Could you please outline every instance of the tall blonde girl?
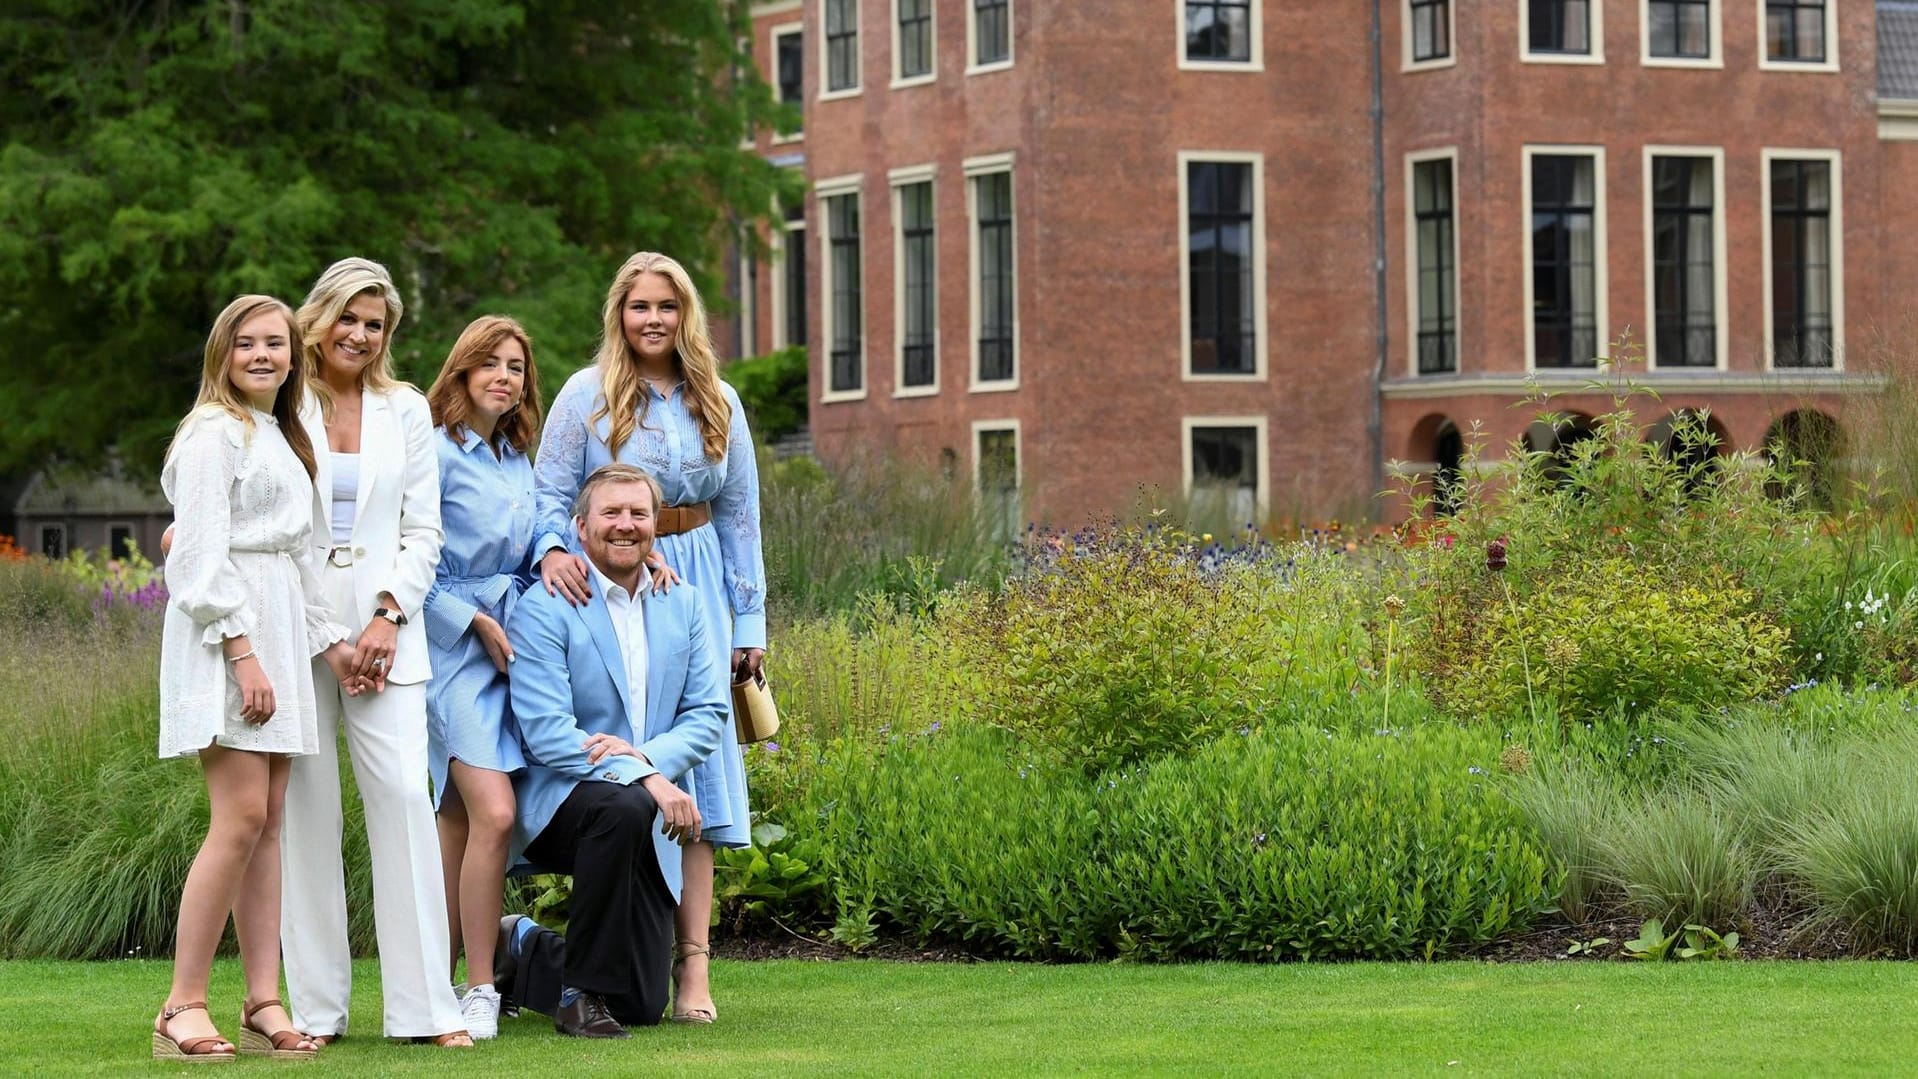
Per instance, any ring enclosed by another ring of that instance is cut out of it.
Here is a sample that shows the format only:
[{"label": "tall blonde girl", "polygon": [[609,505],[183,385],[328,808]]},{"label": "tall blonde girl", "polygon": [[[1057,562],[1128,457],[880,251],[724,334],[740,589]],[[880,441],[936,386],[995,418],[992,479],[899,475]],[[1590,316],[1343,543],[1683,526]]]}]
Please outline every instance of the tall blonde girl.
[{"label": "tall blonde girl", "polygon": [[319,749],[314,677],[324,677],[332,690],[356,695],[365,683],[351,673],[346,633],[321,601],[310,563],[313,450],[296,417],[304,380],[295,361],[299,341],[291,310],[271,296],[239,296],[220,313],[207,340],[197,405],[179,426],[163,467],[162,486],[179,523],[165,563],[170,596],[162,632],[159,756],[197,756],[209,789],[210,825],[182,889],[172,985],[151,1037],[155,1058],[201,1062],[233,1058],[236,1047],[216,1030],[206,1004],[211,959],[231,912],[247,981],[237,1051],[287,1058],[312,1057],[318,1046],[297,1032],[279,999],[281,896],[280,828],[291,757]]},{"label": "tall blonde girl", "polygon": [[[540,536],[536,543],[544,587],[577,603],[589,594],[588,566],[568,546],[570,508],[584,478],[599,466],[616,461],[640,467],[661,480],[668,506],[659,514],[657,552],[698,594],[716,661],[739,676],[760,671],[766,642],[765,587],[755,450],[737,394],[719,378],[703,303],[684,267],[664,254],[640,252],[627,259],[612,279],[602,312],[602,339],[594,364],[574,375],[556,397],[543,436],[537,465]],[[704,840],[685,846],[678,912],[673,1020],[712,1023],[717,1015],[707,980],[714,846],[750,846],[750,812],[740,748],[730,739],[693,774]]]}]

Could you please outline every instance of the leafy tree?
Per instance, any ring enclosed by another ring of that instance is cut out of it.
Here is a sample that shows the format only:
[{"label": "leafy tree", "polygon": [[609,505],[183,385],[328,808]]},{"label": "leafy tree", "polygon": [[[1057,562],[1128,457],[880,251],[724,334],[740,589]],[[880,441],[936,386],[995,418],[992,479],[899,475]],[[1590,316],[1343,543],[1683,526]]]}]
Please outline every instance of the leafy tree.
[{"label": "leafy tree", "polygon": [[679,256],[705,287],[739,221],[764,216],[787,178],[740,144],[745,133],[782,117],[739,45],[748,18],[743,0],[618,0],[508,4],[473,0],[243,0],[159,3],[105,0],[38,0],[0,17],[0,118],[7,132],[0,177],[0,476],[56,456],[87,461],[118,445],[131,465],[149,470],[197,384],[201,346],[213,316],[233,294],[261,290],[298,303],[322,267],[354,253],[387,263],[409,304],[394,349],[403,374],[424,385],[467,319],[495,310],[519,317],[533,334],[548,392],[592,353],[606,281],[631,251],[652,248]]}]

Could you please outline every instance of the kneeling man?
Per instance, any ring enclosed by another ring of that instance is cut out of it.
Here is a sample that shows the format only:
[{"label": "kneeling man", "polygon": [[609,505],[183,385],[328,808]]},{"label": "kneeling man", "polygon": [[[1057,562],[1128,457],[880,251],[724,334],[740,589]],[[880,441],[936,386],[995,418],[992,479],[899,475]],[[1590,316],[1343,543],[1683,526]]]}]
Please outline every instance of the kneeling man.
[{"label": "kneeling man", "polygon": [[495,975],[507,1001],[552,1015],[561,1033],[589,1037],[625,1037],[623,1025],[656,1025],[666,1006],[674,917],[681,881],[681,844],[699,839],[701,821],[690,789],[692,769],[722,744],[728,687],[706,640],[696,594],[688,587],[654,595],[644,561],[652,547],[662,491],[652,476],[632,466],[614,464],[598,469],[585,480],[574,505],[574,521],[590,571],[591,597],[578,607],[537,587],[527,590],[508,619],[508,634],[516,657],[511,674],[511,700],[530,766],[513,778],[518,803],[511,858],[574,877],[568,939],[537,928],[527,919],[504,919]]}]

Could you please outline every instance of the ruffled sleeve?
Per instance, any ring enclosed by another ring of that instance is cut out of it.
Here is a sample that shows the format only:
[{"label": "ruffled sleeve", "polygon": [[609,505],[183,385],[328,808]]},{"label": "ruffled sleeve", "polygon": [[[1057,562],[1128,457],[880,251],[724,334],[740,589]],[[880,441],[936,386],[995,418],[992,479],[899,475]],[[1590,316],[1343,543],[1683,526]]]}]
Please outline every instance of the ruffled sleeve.
[{"label": "ruffled sleeve", "polygon": [[588,419],[597,381],[592,368],[577,373],[563,387],[546,419],[535,466],[536,536],[532,554],[535,563],[552,548],[569,549],[569,538],[574,534],[570,524],[572,503],[583,483],[589,430]]},{"label": "ruffled sleeve", "polygon": [[304,601],[304,622],[309,656],[317,657],[335,643],[348,639],[349,630],[337,620],[339,615],[325,602],[322,586],[313,565],[312,544],[304,542],[293,556],[298,569]]},{"label": "ruffled sleeve", "polygon": [[218,646],[224,639],[249,634],[250,626],[244,610],[248,594],[230,552],[230,537],[234,529],[233,495],[244,455],[245,429],[240,421],[222,413],[203,413],[189,422],[177,438],[162,472],[162,487],[174,509],[175,539],[165,564],[165,580],[173,605],[202,627],[201,642]]},{"label": "ruffled sleeve", "polygon": [[734,616],[733,648],[764,648],[766,644],[765,577],[760,524],[760,498],[756,456],[743,408],[732,386],[721,383],[732,410],[725,479],[719,492],[712,500],[713,521],[721,551],[724,579]]}]

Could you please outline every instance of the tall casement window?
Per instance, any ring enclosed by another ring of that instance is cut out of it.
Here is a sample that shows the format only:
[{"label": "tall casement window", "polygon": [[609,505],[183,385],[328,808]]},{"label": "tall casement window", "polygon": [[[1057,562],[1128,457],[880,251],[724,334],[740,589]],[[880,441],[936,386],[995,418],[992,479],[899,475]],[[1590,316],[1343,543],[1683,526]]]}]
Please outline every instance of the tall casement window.
[{"label": "tall casement window", "polygon": [[860,87],[860,63],[858,34],[859,0],[822,0],[824,16],[825,81],[824,88],[827,94],[856,92]]},{"label": "tall casement window", "polygon": [[1648,56],[1655,58],[1682,59],[1708,59],[1712,54],[1712,0],[1646,0],[1645,12]]},{"label": "tall casement window", "polygon": [[1773,365],[1779,367],[1833,367],[1835,356],[1835,274],[1837,265],[1833,219],[1836,186],[1833,161],[1775,158],[1768,160],[1769,230],[1769,300]]},{"label": "tall casement window", "polygon": [[923,80],[932,77],[934,66],[932,0],[893,0],[896,14],[894,54],[896,58],[895,81]]},{"label": "tall casement window", "polygon": [[1451,54],[1451,0],[1409,0],[1410,46],[1410,62],[1421,63],[1448,58]]},{"label": "tall casement window", "polygon": [[1181,155],[1181,190],[1184,207],[1184,250],[1183,285],[1186,313],[1186,377],[1259,375],[1262,371],[1263,290],[1261,163],[1255,155],[1208,157]]},{"label": "tall casement window", "polygon": [[1593,54],[1592,0],[1524,0],[1526,17],[1527,50],[1535,54],[1565,54],[1579,56]]},{"label": "tall casement window", "polygon": [[974,425],[974,450],[975,482],[985,516],[994,539],[1008,543],[1020,535],[1022,513],[1020,493],[1019,430],[1017,421],[982,421]]},{"label": "tall casement window", "polygon": [[998,163],[969,168],[970,199],[973,222],[972,234],[974,359],[973,388],[985,388],[989,383],[1010,388],[1017,380],[1017,347],[1015,225],[1012,178],[1010,168]]},{"label": "tall casement window", "polygon": [[1828,40],[1830,5],[1826,0],[1765,0],[1764,12],[1765,57],[1768,62],[1788,64],[1823,64],[1827,62],[1830,44]]},{"label": "tall casement window", "polygon": [[[803,94],[803,35],[799,24],[777,28],[773,32],[775,60],[775,78],[780,104],[792,106],[796,116],[800,113]],[[803,135],[803,127],[797,125],[782,138],[795,139]]]},{"label": "tall casement window", "polygon": [[1184,420],[1186,472],[1190,519],[1208,526],[1233,529],[1262,522],[1267,488],[1264,472],[1266,431],[1263,417],[1203,417]]},{"label": "tall casement window", "polygon": [[1184,0],[1182,7],[1183,51],[1181,61],[1188,65],[1257,67],[1261,65],[1259,0]]},{"label": "tall casement window", "polygon": [[1416,328],[1417,370],[1421,375],[1457,371],[1457,279],[1452,157],[1444,157],[1414,162],[1412,190],[1416,277]]},{"label": "tall casement window", "polygon": [[1536,153],[1530,156],[1531,339],[1536,367],[1582,367],[1595,365],[1600,342],[1598,332],[1599,256],[1597,171],[1595,156]]},{"label": "tall casement window", "polygon": [[860,198],[855,178],[849,191],[842,187],[822,196],[825,222],[826,286],[823,333],[828,352],[826,398],[862,396],[865,392]]},{"label": "tall casement window", "polygon": [[936,285],[933,182],[928,179],[898,184],[894,187],[898,233],[896,275],[898,346],[897,388],[901,392],[936,390]]},{"label": "tall casement window", "polygon": [[774,297],[777,309],[774,320],[775,347],[806,346],[808,342],[807,270],[808,266],[805,217],[803,205],[795,205],[787,209],[781,253],[782,259]]},{"label": "tall casement window", "polygon": [[1011,62],[1011,15],[1010,0],[967,0],[970,24],[970,66],[977,68],[1005,64]]},{"label": "tall casement window", "polygon": [[1712,367],[1718,365],[1718,281],[1716,163],[1712,157],[1653,156],[1650,161],[1652,214],[1651,234],[1653,328],[1652,361],[1658,367]]}]

